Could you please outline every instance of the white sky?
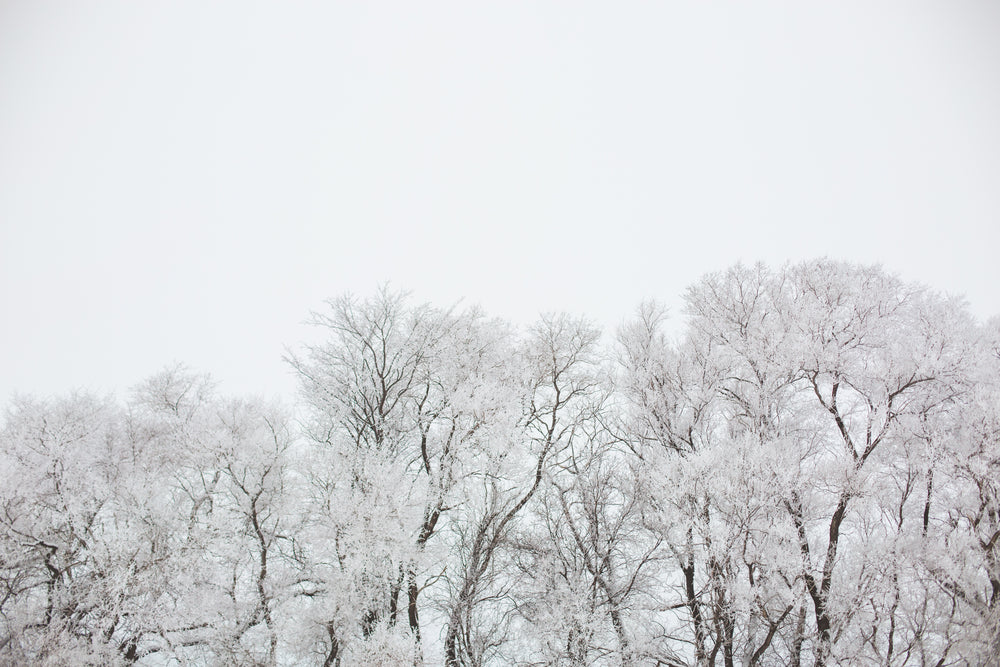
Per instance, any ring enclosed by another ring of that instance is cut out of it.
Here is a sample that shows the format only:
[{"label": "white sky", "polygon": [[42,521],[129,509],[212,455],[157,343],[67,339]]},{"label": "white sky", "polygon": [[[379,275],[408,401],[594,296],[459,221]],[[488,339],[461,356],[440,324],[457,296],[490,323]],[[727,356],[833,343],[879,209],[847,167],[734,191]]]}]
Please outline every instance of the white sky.
[{"label": "white sky", "polygon": [[75,387],[121,391],[175,359],[213,374],[226,390],[287,394],[294,387],[280,356],[310,333],[299,323],[325,299],[349,290],[365,294],[385,280],[442,306],[464,296],[493,314],[525,322],[544,310],[570,310],[612,327],[644,298],[657,297],[677,307],[684,288],[704,273],[742,261],[781,262],[822,256],[874,263],[944,291],[966,294],[977,317],[1000,313],[1000,10],[998,2],[418,2],[60,2],[0,0],[0,402],[16,390],[51,394]]}]

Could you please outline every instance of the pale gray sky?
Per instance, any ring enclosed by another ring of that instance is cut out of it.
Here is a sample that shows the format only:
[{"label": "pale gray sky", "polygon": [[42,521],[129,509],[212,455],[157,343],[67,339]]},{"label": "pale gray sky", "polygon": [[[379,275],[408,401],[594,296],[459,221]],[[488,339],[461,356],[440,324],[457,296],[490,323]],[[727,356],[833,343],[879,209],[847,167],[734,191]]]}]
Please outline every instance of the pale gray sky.
[{"label": "pale gray sky", "polygon": [[739,260],[778,263],[819,256],[873,262],[944,291],[964,293],[980,318],[1000,312],[1000,10],[998,2],[392,2],[60,2],[0,1],[0,401],[15,390],[48,393],[79,387],[122,390],[175,359],[212,373],[228,390],[286,394],[293,387],[280,356],[308,334],[299,323],[326,298],[347,291],[369,293],[384,280],[442,306],[464,296],[496,315],[527,322],[542,310],[571,310],[612,327],[643,298],[658,297],[676,306],[686,284]]}]

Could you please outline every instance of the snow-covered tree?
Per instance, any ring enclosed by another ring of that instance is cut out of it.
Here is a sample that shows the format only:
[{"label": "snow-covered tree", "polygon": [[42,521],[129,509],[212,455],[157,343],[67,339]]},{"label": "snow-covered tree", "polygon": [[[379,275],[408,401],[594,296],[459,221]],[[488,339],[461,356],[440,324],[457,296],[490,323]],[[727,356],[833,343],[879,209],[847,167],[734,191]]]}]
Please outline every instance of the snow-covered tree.
[{"label": "snow-covered tree", "polygon": [[300,400],[293,409],[256,398],[221,397],[208,377],[174,365],[138,384],[123,402],[82,393],[11,401],[0,434],[0,664],[411,665],[787,665],[876,664],[884,666],[990,664],[1000,648],[1000,319],[979,324],[960,301],[902,281],[879,268],[821,260],[778,268],[739,265],[704,277],[687,291],[684,327],[674,340],[666,334],[666,310],[654,303],[643,304],[609,347],[586,319],[553,314],[522,330],[472,309],[438,309],[384,288],[368,299],[340,297],[312,316],[321,340],[288,356],[300,380]]}]

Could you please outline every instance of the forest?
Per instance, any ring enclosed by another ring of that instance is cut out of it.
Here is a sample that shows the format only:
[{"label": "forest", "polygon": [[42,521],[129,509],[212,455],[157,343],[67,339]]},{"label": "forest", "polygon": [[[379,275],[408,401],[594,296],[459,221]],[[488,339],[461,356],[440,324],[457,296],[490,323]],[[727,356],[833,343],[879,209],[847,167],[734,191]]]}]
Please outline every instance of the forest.
[{"label": "forest", "polygon": [[368,297],[335,297],[310,315],[317,342],[290,347],[285,360],[298,379],[298,395],[287,402],[220,395],[210,377],[178,364],[141,381],[120,398],[77,392],[52,397],[14,396],[6,407],[0,437],[0,665],[393,665],[796,666],[861,665],[934,667],[995,664],[1000,647],[1000,318],[978,322],[964,301],[903,280],[881,268],[822,259],[775,268],[745,264],[707,275],[686,290],[682,314],[646,302],[611,333],[574,314],[546,314],[530,327],[516,327],[472,307],[436,307],[384,287]]}]

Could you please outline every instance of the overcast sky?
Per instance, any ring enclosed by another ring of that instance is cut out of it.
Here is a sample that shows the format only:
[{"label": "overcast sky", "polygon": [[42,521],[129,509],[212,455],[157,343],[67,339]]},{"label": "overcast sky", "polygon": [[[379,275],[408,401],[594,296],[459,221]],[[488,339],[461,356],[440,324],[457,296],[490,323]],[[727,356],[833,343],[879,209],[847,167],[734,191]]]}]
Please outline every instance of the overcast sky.
[{"label": "overcast sky", "polygon": [[546,309],[588,314],[610,330],[644,298],[657,297],[677,308],[684,288],[703,274],[742,261],[784,262],[821,256],[873,263],[943,291],[965,294],[981,319],[1000,312],[1000,7],[996,2],[365,2],[60,2],[0,1],[0,401],[14,392],[59,393],[74,387],[122,391],[175,359],[213,374],[227,391],[286,395],[294,386],[280,357],[308,334],[301,322],[327,298],[349,291],[367,295],[384,280],[442,306],[462,297],[496,315],[526,323]]}]

